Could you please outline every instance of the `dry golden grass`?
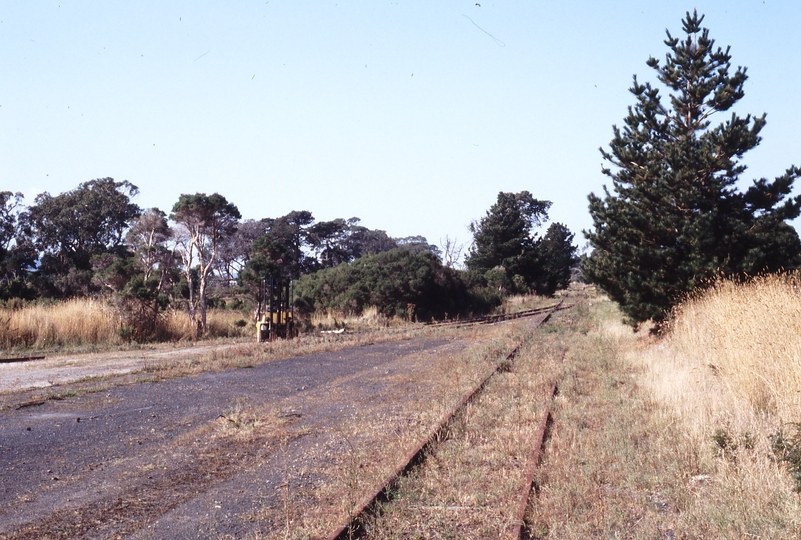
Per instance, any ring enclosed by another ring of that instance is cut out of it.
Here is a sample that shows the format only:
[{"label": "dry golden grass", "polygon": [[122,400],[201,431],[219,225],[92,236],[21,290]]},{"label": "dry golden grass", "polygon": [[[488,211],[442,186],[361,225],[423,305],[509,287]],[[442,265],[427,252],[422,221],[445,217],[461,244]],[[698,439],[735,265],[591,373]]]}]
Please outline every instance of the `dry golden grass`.
[{"label": "dry golden grass", "polygon": [[[673,333],[658,341],[645,331],[636,334],[620,323],[620,317],[612,303],[603,298],[594,299],[582,329],[572,335],[565,361],[565,374],[556,403],[554,432],[539,479],[543,488],[528,517],[533,536],[543,538],[798,538],[801,533],[801,502],[784,467],[773,459],[769,436],[792,417],[793,401],[783,401],[779,382],[766,383],[782,363],[793,361],[786,351],[798,338],[782,333],[783,316],[767,315],[769,304],[786,306],[796,284],[789,278],[765,279],[745,287],[723,284],[679,310]],[[751,359],[759,354],[749,343],[757,338],[766,346],[770,334],[780,345],[761,359],[776,355],[769,370]],[[767,322],[760,337],[751,322],[761,317]],[[742,347],[748,360],[735,360]],[[789,314],[793,308],[778,307]],[[714,440],[725,441],[725,449]]]},{"label": "dry golden grass", "polygon": [[701,297],[689,301],[678,309],[670,332],[663,342],[630,358],[644,370],[643,384],[665,409],[664,415],[682,435],[688,452],[695,456],[696,466],[697,500],[683,515],[682,524],[709,522],[716,537],[741,537],[759,535],[764,538],[797,538],[801,531],[801,501],[785,468],[775,461],[769,438],[787,423],[801,421],[801,284],[797,275],[760,277],[746,284],[721,282]]},{"label": "dry golden grass", "polygon": [[531,309],[538,308],[554,304],[556,302],[553,298],[549,298],[532,294],[525,295],[514,295],[506,297],[496,311],[503,314],[514,313]]},{"label": "dry golden grass", "polygon": [[114,345],[120,342],[117,332],[120,322],[114,311],[103,302],[90,299],[79,299],[47,305],[32,305],[16,310],[0,308],[0,345],[5,349],[18,348],[37,349],[94,344],[105,344]]},{"label": "dry golden grass", "polygon": [[677,309],[667,345],[686,368],[697,371],[699,375],[713,376],[712,383],[723,384],[732,395],[750,404],[756,411],[775,416],[781,422],[801,422],[801,278],[797,275],[759,277],[745,285],[722,282],[700,298],[688,302]]},{"label": "dry golden grass", "polygon": [[[113,348],[126,345],[123,317],[107,302],[95,299],[74,299],[50,304],[34,304],[15,309],[0,307],[0,348],[7,350],[42,350],[66,348]],[[382,316],[376,307],[368,307],[359,315],[329,311],[314,313],[309,320],[313,332],[322,330],[345,329],[349,332],[357,332],[393,329],[397,330],[408,325],[408,321]],[[229,338],[251,338],[254,334],[254,327],[249,318],[238,311],[209,309],[207,313],[208,332],[204,339]],[[158,334],[170,342],[194,340],[195,329],[184,311],[172,310],[162,314],[160,322],[164,329]],[[549,299],[529,295],[509,297],[499,311],[504,313],[539,307],[548,303]]]},{"label": "dry golden grass", "polygon": [[[0,308],[0,347],[6,350],[17,349],[42,350],[58,348],[104,347],[118,347],[125,343],[119,332],[124,324],[122,317],[106,302],[94,299],[74,299],[51,304],[35,304],[16,309]],[[253,325],[238,326],[236,323],[244,318],[241,312],[226,310],[209,310],[207,316],[208,338],[231,337],[249,337],[254,334]],[[163,323],[166,327],[165,333],[174,341],[190,340],[193,336],[193,328],[186,314],[179,311],[166,313]]]},{"label": "dry golden grass", "polygon": [[345,328],[349,330],[358,330],[382,328],[404,324],[406,322],[396,318],[389,318],[379,313],[378,309],[374,306],[367,306],[360,315],[331,310],[318,311],[310,316],[310,323],[311,327],[317,330],[328,330]]},{"label": "dry golden grass", "polygon": [[[207,313],[207,324],[208,330],[206,339],[224,338],[255,337],[255,324],[250,321],[249,317],[238,311],[234,310],[210,309]],[[181,311],[169,311],[165,317],[166,334],[170,336],[173,341],[187,341],[192,340],[194,336],[193,327],[186,313]],[[245,325],[241,325],[241,321],[245,321]]]}]

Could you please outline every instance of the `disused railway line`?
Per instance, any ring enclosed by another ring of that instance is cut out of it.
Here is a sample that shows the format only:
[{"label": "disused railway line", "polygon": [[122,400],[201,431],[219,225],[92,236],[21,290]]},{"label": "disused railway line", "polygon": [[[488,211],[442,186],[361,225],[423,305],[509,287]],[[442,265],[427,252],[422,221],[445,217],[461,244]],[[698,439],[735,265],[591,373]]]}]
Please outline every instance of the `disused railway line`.
[{"label": "disused railway line", "polygon": [[537,433],[533,442],[530,446],[530,453],[528,457],[524,483],[521,489],[514,520],[509,531],[509,538],[516,540],[523,538],[526,511],[534,484],[535,476],[543,457],[546,442],[553,420],[551,409],[552,402],[558,391],[557,381],[554,380],[546,397],[546,406]]},{"label": "disused railway line", "polygon": [[434,321],[423,324],[428,327],[451,327],[455,328],[486,324],[493,324],[510,320],[535,316],[545,313],[551,313],[555,311],[572,307],[572,305],[564,305],[561,300],[558,304],[511,313],[489,315],[464,319],[449,319],[441,321]]},{"label": "disused railway line", "polygon": [[[492,376],[499,371],[504,371],[509,367],[512,362],[514,357],[518,355],[517,364],[522,365],[520,359],[523,353],[517,354],[520,349],[521,343],[508,354],[499,355],[496,358],[494,352],[493,355],[498,363],[497,365],[487,364],[487,358],[485,355],[482,359],[478,360],[479,364],[471,364],[471,370],[477,365],[481,366],[479,373],[483,373],[487,376],[468,394],[462,397],[457,394],[450,394],[451,399],[460,397],[460,404],[454,407],[450,416],[450,421],[454,421],[456,415],[455,425],[461,425],[462,420],[466,417],[465,413],[460,413],[470,402],[481,401],[483,411],[484,403],[484,397],[482,397],[482,392],[486,387],[484,394],[489,395],[498,389],[495,383],[487,384]],[[424,445],[421,446],[415,454],[409,457],[407,467],[403,468],[398,475],[403,475],[423,459],[423,456],[426,452],[426,448],[437,445],[444,440],[446,441],[452,438],[454,428],[454,424],[450,424],[450,426],[447,421],[443,423],[439,432],[435,432],[434,436],[428,438]],[[514,491],[510,490],[503,498],[505,504],[509,501],[508,507],[512,508],[516,505],[518,489],[518,484],[522,483],[522,469],[525,467],[527,450],[529,444],[521,439],[518,439],[514,446],[518,449],[517,457],[514,462],[518,476],[514,478],[519,478],[512,487]],[[567,309],[560,304],[556,304],[535,311],[543,314],[536,319],[531,319],[525,326],[529,328],[538,326],[544,322],[543,317],[550,317],[550,314],[561,309]],[[537,414],[528,418],[527,422],[530,422],[525,431],[521,432],[521,435],[527,434],[531,436],[535,430],[541,414],[539,409],[536,409]],[[533,394],[529,394],[529,398],[527,398],[532,406],[539,403],[540,399],[540,393],[546,389],[541,385],[546,384],[542,379],[538,383],[540,390]],[[380,490],[372,499],[379,500],[387,495],[388,491]],[[506,385],[507,377],[496,377],[496,383],[498,379],[502,379]],[[495,321],[502,323],[504,318],[495,318]],[[538,361],[530,364],[532,367],[538,365]],[[376,526],[370,518],[370,527]],[[511,523],[511,519],[507,522],[504,522],[504,527]],[[479,406],[475,403],[468,408],[478,407]],[[458,321],[458,324],[463,324],[467,321]],[[527,487],[526,493],[530,493],[530,487]],[[470,371],[474,374],[473,377],[477,375],[476,371]],[[79,425],[83,426],[85,422],[81,421]],[[351,488],[353,494],[357,488]],[[328,521],[328,526],[332,525],[332,521]],[[535,310],[528,310],[529,315]],[[525,341],[530,343],[530,339],[526,338]],[[439,333],[435,331],[431,333],[435,335]],[[506,529],[500,529],[504,534]],[[516,317],[509,318],[519,318],[519,313]],[[461,385],[457,387],[466,388]],[[503,333],[503,335],[508,335],[508,333]],[[529,362],[524,365],[529,366]],[[468,333],[472,336],[473,332]],[[83,420],[83,414],[80,419]],[[477,505],[476,508],[482,508]],[[341,518],[344,515],[340,513]],[[481,324],[480,320],[477,324]],[[490,439],[495,439],[491,436]],[[388,462],[384,461],[385,465]],[[445,431],[443,435],[443,428]],[[322,532],[317,530],[318,533]],[[0,536],[3,536],[1,532]],[[551,312],[545,313],[547,311]],[[478,511],[483,512],[483,510]]]},{"label": "disused railway line", "polygon": [[41,355],[37,356],[12,357],[0,358],[0,363],[10,363],[25,362],[34,360],[38,360],[45,359],[45,355]]},{"label": "disused railway line", "polygon": [[[379,505],[392,499],[391,494],[401,478],[423,463],[426,453],[442,436],[457,416],[482,393],[494,375],[509,370],[509,365],[525,342],[525,339],[514,347],[501,362],[497,362],[494,369],[490,372],[451,409],[444,415],[427,437],[405,456],[403,462],[364,498],[344,523],[340,524],[326,539],[331,540],[344,540],[364,537],[367,520],[374,514]],[[525,480],[520,490],[514,519],[508,530],[508,538],[521,539],[525,533],[524,524],[525,515],[534,485],[534,478],[538,467],[542,460],[544,449],[553,420],[551,412],[551,404],[559,391],[555,380],[546,396],[542,418],[530,451],[525,472]],[[459,321],[447,321],[436,323],[429,323],[428,326],[457,326],[480,324],[488,324],[546,313],[545,317],[533,326],[532,330],[547,322],[553,313],[573,306],[561,303],[517,313],[482,317]]]}]

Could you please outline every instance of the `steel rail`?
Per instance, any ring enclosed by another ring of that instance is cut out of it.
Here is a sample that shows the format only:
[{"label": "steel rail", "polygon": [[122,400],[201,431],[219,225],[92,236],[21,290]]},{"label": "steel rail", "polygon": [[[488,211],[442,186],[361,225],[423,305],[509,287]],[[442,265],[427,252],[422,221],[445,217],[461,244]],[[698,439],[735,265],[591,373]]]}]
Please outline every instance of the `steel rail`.
[{"label": "steel rail", "polygon": [[2,358],[0,358],[0,363],[5,363],[22,362],[27,361],[44,359],[46,356],[28,356],[26,357]]},{"label": "steel rail", "polygon": [[562,301],[557,304],[513,313],[490,315],[465,319],[453,319],[441,321],[427,322],[422,324],[432,327],[453,326],[457,327],[478,324],[490,324],[503,321],[532,316],[550,311],[555,309],[562,305]]},{"label": "steel rail", "polygon": [[531,448],[527,464],[524,484],[521,489],[520,501],[515,516],[512,526],[510,528],[510,538],[516,540],[520,540],[522,537],[525,514],[528,507],[528,503],[534,482],[534,477],[544,454],[544,447],[549,429],[552,423],[551,407],[553,403],[553,400],[558,391],[557,383],[554,379],[546,398],[546,407],[534,440],[534,444]]},{"label": "steel rail", "polygon": [[[469,392],[461,399],[459,403],[448,412],[426,438],[413,450],[407,454],[402,464],[386,477],[379,487],[374,490],[362,500],[346,521],[327,537],[326,540],[342,540],[360,538],[364,532],[365,518],[372,513],[378,503],[388,501],[390,492],[400,478],[420,462],[426,451],[439,437],[455,416],[483,390],[491,378],[497,373],[502,372],[523,345],[525,340],[517,344],[507,355],[504,362],[500,362]],[[549,307],[550,312],[531,329],[535,329],[548,321],[553,313],[559,310],[561,303]]]}]

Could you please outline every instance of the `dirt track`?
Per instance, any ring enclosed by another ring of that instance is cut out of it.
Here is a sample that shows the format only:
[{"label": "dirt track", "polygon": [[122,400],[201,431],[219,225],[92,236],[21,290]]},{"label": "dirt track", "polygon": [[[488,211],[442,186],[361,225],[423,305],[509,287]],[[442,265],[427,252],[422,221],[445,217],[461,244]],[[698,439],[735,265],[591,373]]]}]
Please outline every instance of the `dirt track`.
[{"label": "dirt track", "polygon": [[[355,414],[369,414],[382,429],[395,430],[414,420],[402,405],[410,397],[424,391],[414,373],[431,370],[444,355],[468,347],[468,341],[431,337],[377,344],[271,362],[251,367],[155,383],[120,386],[96,393],[0,412],[0,538],[83,537],[187,538],[258,535],[269,537],[291,527],[292,513],[287,505],[291,489],[300,494],[304,485],[325,482],[326,463],[335,463],[333,457],[347,451],[348,440],[336,428]],[[270,428],[248,431],[248,415],[255,410]],[[286,522],[275,523],[277,515]]]}]

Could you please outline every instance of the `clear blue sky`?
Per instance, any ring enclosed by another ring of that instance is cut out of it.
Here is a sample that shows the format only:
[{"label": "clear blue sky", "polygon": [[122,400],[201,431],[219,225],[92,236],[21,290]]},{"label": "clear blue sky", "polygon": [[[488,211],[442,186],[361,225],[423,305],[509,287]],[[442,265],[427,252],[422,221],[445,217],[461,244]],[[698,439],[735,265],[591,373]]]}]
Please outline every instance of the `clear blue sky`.
[{"label": "clear blue sky", "polygon": [[800,106],[801,2],[777,0],[560,2],[424,1],[273,0],[252,2],[4,0],[0,4],[0,190],[22,191],[29,205],[42,190],[57,194],[97,177],[128,180],[140,188],[137,204],[169,211],[181,193],[218,192],[237,205],[245,218],[277,217],[293,210],[310,210],[318,220],[359,216],[364,226],[386,230],[392,236],[423,235],[437,245],[446,235],[468,243],[468,223],[484,214],[500,191],[528,190],[537,198],[553,201],[551,220],[565,223],[584,244],[580,230],[590,226],[586,195],[603,189],[599,146],[606,146],[632,101],[628,90],[633,74],[656,83],[645,62],[649,56],[665,58],[664,29],[680,35],[682,15],[696,6],[717,45],[732,45],[733,64],[747,66],[750,79],[737,112],[769,115],[761,147],[746,155],[747,178],[780,176],[790,164],[801,165]]}]

